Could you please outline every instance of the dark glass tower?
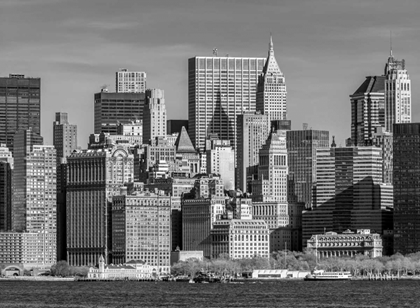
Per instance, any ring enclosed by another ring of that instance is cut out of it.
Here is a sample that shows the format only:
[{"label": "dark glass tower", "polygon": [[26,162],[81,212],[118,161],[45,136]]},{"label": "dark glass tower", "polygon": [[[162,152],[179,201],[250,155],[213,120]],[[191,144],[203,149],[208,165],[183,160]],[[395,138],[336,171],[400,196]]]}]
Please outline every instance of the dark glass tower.
[{"label": "dark glass tower", "polygon": [[40,133],[40,119],[41,99],[40,90],[41,82],[40,78],[27,78],[23,75],[10,74],[9,77],[0,77],[0,143],[5,145],[13,152],[13,138],[16,132],[20,130],[25,130],[31,128],[33,132],[39,135]]},{"label": "dark glass tower", "polygon": [[420,192],[419,188],[420,184],[420,123],[406,123],[404,124],[394,124],[393,129],[393,150],[394,148],[393,159],[394,209],[394,252],[399,252],[403,254],[412,253],[419,251],[420,243]]}]

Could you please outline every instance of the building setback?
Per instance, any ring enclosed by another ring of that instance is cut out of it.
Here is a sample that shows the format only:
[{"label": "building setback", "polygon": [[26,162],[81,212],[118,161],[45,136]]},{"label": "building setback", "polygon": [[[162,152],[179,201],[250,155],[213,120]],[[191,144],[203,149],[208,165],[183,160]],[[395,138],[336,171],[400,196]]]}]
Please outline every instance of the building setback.
[{"label": "building setback", "polygon": [[41,94],[41,82],[40,78],[30,78],[23,75],[15,74],[10,74],[9,77],[0,77],[0,144],[5,144],[13,153],[13,139],[16,132],[20,130],[25,130],[31,128],[33,132],[39,135],[40,131]]},{"label": "building setback", "polygon": [[102,90],[102,91],[94,95],[94,133],[97,134],[104,133],[117,134],[117,128],[119,123],[127,123],[136,120],[141,120],[143,117],[143,110],[145,99],[145,93],[110,93],[106,90]]},{"label": "building setback", "polygon": [[264,67],[266,58],[258,58],[224,57],[214,56],[212,57],[196,57],[188,59],[188,108],[189,134],[196,149],[202,153],[205,149],[205,140],[210,133],[218,134],[218,137],[223,140],[230,140],[233,148],[236,149],[237,123],[237,116],[247,110],[252,111],[256,111],[256,95],[258,78]]},{"label": "building setback", "polygon": [[162,190],[156,193],[146,192],[117,196],[113,197],[112,214],[112,245],[113,263],[119,264],[126,263],[132,260],[142,260],[151,266],[156,274],[170,274],[171,234],[171,197],[164,194]]},{"label": "building setback", "polygon": [[67,247],[68,261],[70,265],[85,266],[98,263],[99,256],[103,255],[108,263],[112,263],[111,246],[111,214],[112,196],[120,194],[120,187],[127,183],[133,182],[134,164],[134,159],[126,147],[118,145],[112,148],[105,149],[76,151],[67,159],[68,167],[68,177],[66,201],[67,227]]}]

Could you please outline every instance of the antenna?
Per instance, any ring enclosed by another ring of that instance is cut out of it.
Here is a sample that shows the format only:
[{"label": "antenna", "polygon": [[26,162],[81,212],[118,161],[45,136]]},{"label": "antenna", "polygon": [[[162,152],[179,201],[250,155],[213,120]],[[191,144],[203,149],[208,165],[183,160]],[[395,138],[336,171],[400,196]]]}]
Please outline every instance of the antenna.
[{"label": "antenna", "polygon": [[392,57],[393,56],[392,51],[392,30],[390,30],[390,56]]},{"label": "antenna", "polygon": [[214,56],[218,56],[218,49],[217,48],[213,48],[213,54]]}]

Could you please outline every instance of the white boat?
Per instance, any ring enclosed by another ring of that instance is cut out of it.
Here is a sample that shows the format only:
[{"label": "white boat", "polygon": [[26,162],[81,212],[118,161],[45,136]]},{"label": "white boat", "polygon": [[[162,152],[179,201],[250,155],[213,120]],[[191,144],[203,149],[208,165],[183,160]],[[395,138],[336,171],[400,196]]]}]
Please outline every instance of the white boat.
[{"label": "white boat", "polygon": [[348,271],[329,272],[324,270],[314,270],[313,273],[307,275],[307,276],[303,279],[308,281],[311,280],[350,280],[352,277],[350,272]]}]

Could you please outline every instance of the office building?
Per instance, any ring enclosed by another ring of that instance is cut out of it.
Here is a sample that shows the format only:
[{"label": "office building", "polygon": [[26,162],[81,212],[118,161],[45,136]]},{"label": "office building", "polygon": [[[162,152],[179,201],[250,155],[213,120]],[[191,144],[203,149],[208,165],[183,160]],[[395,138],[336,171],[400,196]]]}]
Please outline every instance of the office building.
[{"label": "office building", "polygon": [[393,143],[394,153],[393,160],[394,208],[394,253],[398,253],[406,254],[418,252],[420,245],[420,192],[418,188],[420,181],[420,155],[419,151],[420,143],[420,123],[406,123],[404,124],[395,124],[393,131]]},{"label": "office building", "polygon": [[394,58],[392,50],[386,64],[384,73],[385,77],[385,114],[386,118],[385,125],[386,131],[393,133],[393,123],[411,123],[411,81],[405,66],[405,60],[400,61]]},{"label": "office building", "polygon": [[12,154],[6,146],[5,144],[1,144],[0,147],[0,231],[8,231],[12,230],[12,172],[14,165],[14,160]]},{"label": "office building", "polygon": [[39,135],[40,131],[41,96],[41,82],[40,78],[32,78],[17,74],[10,74],[9,77],[0,77],[0,144],[5,144],[13,153],[13,139],[16,132],[20,130],[25,130],[31,128],[33,132]]},{"label": "office building", "polygon": [[351,137],[353,145],[358,146],[371,146],[373,142],[373,136],[377,128],[381,127],[385,127],[385,100],[384,96],[385,88],[385,76],[369,76],[351,96],[350,94],[351,108]]},{"label": "office building", "polygon": [[133,182],[134,176],[134,158],[127,148],[121,145],[110,148],[87,150],[78,150],[72,153],[67,159],[67,165],[68,175],[66,205],[67,223],[67,247],[68,261],[69,265],[85,266],[90,264],[94,265],[98,263],[99,256],[103,255],[108,264],[112,262],[111,247],[111,212],[112,196],[120,194],[120,189],[124,184]]},{"label": "office building", "polygon": [[146,192],[117,196],[113,197],[112,212],[112,245],[113,263],[119,264],[126,263],[132,260],[142,260],[151,266],[156,274],[170,274],[171,234],[171,197],[164,194],[163,191],[156,191],[156,193]]},{"label": "office building", "polygon": [[287,144],[288,164],[289,171],[288,178],[288,198],[289,202],[298,203],[303,202],[306,208],[310,208],[312,205],[312,189],[316,174],[316,150],[319,148],[329,148],[329,131],[307,129],[305,130],[291,130],[286,133]]},{"label": "office building", "polygon": [[117,134],[117,128],[120,123],[126,123],[135,120],[141,120],[143,117],[143,111],[145,99],[145,93],[109,93],[105,88],[102,91],[94,95],[94,133],[97,134],[104,133]]},{"label": "office building", "polygon": [[369,229],[382,235],[385,230],[392,229],[392,214],[393,202],[392,198],[393,186],[382,182],[382,150],[376,146],[351,147],[322,149],[317,149],[316,176],[316,183],[314,190],[313,208],[304,212],[302,218],[303,245],[313,234],[320,234],[326,231],[343,232],[348,229],[352,230],[359,229]]},{"label": "office building", "polygon": [[124,68],[116,72],[116,93],[144,93],[146,90],[146,73],[137,71],[129,71]]},{"label": "office building", "polygon": [[236,142],[237,116],[245,111],[256,111],[256,95],[258,79],[263,70],[266,58],[261,58],[221,57],[217,56],[209,57],[197,57],[188,59],[188,108],[189,134],[196,149],[200,152],[205,151],[205,140],[210,133],[217,134],[220,139],[225,140],[230,140],[233,148],[236,149]]},{"label": "office building", "polygon": [[286,97],[287,93],[286,88],[285,78],[279,67],[275,58],[272,38],[270,35],[270,39],[268,55],[262,74],[259,76],[256,97],[256,110],[268,116],[269,123],[274,120],[283,120],[287,118],[287,114]]},{"label": "office building", "polygon": [[196,151],[186,130],[183,126],[175,142],[176,154],[176,159],[180,165],[186,165],[187,169],[190,173],[190,177],[194,176],[200,172],[200,154]]},{"label": "office building", "polygon": [[235,176],[235,155],[234,151],[230,145],[230,140],[208,139],[206,142],[206,155],[207,161],[206,166],[207,170],[207,174],[216,174],[220,175],[224,185],[224,190],[234,190]]},{"label": "office building", "polygon": [[257,167],[259,163],[259,152],[260,150],[267,140],[270,130],[269,123],[267,115],[263,115],[259,112],[246,112],[238,116],[237,123],[237,136],[236,159],[236,188],[240,189],[243,192],[251,192],[251,182],[257,175]]},{"label": "office building", "polygon": [[211,233],[212,258],[217,258],[222,254],[227,254],[230,259],[248,259],[256,257],[269,258],[269,230],[266,223],[262,220],[258,220],[250,219],[246,220],[234,219],[228,219],[215,221]]},{"label": "office building", "polygon": [[258,178],[252,182],[252,197],[253,201],[262,201],[287,203],[287,185],[288,167],[286,141],[286,131],[282,130],[279,130],[275,132],[271,132],[266,142],[263,146],[259,153]]},{"label": "office building", "polygon": [[382,172],[383,182],[391,184],[393,183],[393,134],[386,131],[384,127],[379,127],[373,135],[373,145],[379,147],[382,151],[382,155],[383,165]]},{"label": "office building", "polygon": [[164,95],[164,91],[159,89],[148,89],[145,94],[146,98],[143,114],[143,144],[148,144],[157,137],[161,137],[166,136],[166,127],[167,121],[165,101]]}]

